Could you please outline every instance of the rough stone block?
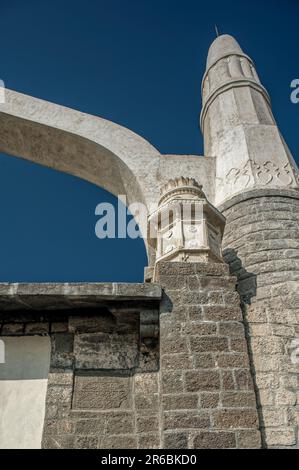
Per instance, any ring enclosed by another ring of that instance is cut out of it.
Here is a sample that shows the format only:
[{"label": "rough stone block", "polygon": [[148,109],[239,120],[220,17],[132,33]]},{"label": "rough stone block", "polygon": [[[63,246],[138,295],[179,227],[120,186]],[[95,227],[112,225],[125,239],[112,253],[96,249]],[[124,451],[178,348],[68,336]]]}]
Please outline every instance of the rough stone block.
[{"label": "rough stone block", "polygon": [[208,371],[188,371],[185,375],[186,389],[188,392],[205,391],[220,390],[220,376],[218,371],[212,370]]},{"label": "rough stone block", "polygon": [[198,354],[194,355],[194,363],[196,368],[201,369],[207,368],[211,368],[215,367],[215,359],[212,353],[201,353],[203,354]]},{"label": "rough stone block", "polygon": [[99,439],[99,441],[98,448],[103,449],[137,449],[137,437],[130,436],[116,435],[114,436],[104,437]]},{"label": "rough stone block", "polygon": [[98,439],[97,437],[87,436],[81,436],[79,435],[75,437],[75,448],[78,449],[97,449],[98,447]]},{"label": "rough stone block", "polygon": [[242,321],[242,316],[241,309],[238,307],[213,306],[204,306],[203,309],[203,315],[205,320],[212,321]]},{"label": "rough stone block", "polygon": [[101,375],[103,376],[76,376],[75,379],[73,406],[74,409],[97,409],[101,410],[118,409],[129,409],[132,405],[132,381],[131,377]]},{"label": "rough stone block", "polygon": [[57,385],[72,387],[73,383],[73,370],[71,369],[51,369],[48,375],[48,386]]},{"label": "rough stone block", "polygon": [[164,429],[167,430],[185,429],[202,428],[210,428],[210,421],[209,414],[204,412],[194,411],[189,411],[173,412],[167,411],[169,412],[164,412]]},{"label": "rough stone block", "polygon": [[226,409],[224,410],[213,411],[213,423],[215,428],[231,428],[235,429],[240,428],[257,428],[258,424],[258,419],[256,410],[250,410],[244,409],[240,410],[230,409]]},{"label": "rough stone block", "polygon": [[261,438],[260,431],[256,430],[239,430],[236,432],[237,440],[237,447],[240,448],[248,448],[252,449],[261,448]]},{"label": "rough stone block", "polygon": [[233,390],[236,388],[235,383],[234,376],[232,371],[221,371],[221,388],[224,390]]},{"label": "rough stone block", "polygon": [[247,342],[245,338],[231,338],[230,341],[230,348],[232,351],[241,352],[245,353],[248,357],[248,347]]},{"label": "rough stone block", "polygon": [[25,328],[25,334],[48,334],[49,332],[49,323],[39,322],[36,322],[32,323],[26,323]]},{"label": "rough stone block", "polygon": [[70,408],[71,406],[72,394],[72,387],[70,386],[58,386],[54,385],[56,386],[50,386],[48,387],[46,400],[47,400],[47,404],[57,404],[58,406],[69,405]]},{"label": "rough stone block", "polygon": [[160,447],[160,439],[158,434],[153,433],[149,433],[144,435],[138,436],[138,449],[159,449]]},{"label": "rough stone block", "polygon": [[184,387],[183,374],[182,372],[174,371],[169,371],[161,370],[161,374],[162,378],[161,377],[162,389],[162,393],[168,394],[169,393],[178,393],[183,392]]},{"label": "rough stone block", "polygon": [[198,406],[198,396],[194,394],[183,394],[179,395],[164,395],[162,399],[162,403],[164,411],[165,410],[169,410],[192,409],[196,409]]},{"label": "rough stone block", "polygon": [[2,336],[19,335],[23,335],[24,333],[24,325],[21,323],[7,323],[2,326],[2,328],[1,332]]},{"label": "rough stone block", "polygon": [[185,354],[179,353],[175,353],[177,354],[170,354],[164,355],[161,357],[162,367],[163,369],[168,370],[180,370],[191,369],[192,367],[192,358],[188,356]]},{"label": "rough stone block", "polygon": [[245,391],[246,392],[240,391],[231,391],[227,392],[223,392],[221,395],[221,402],[223,407],[237,407],[241,408],[246,407],[250,407],[255,408],[256,406],[256,400],[255,395],[253,391],[249,392]]},{"label": "rough stone block", "polygon": [[111,413],[107,416],[106,433],[109,435],[114,435],[132,433],[134,432],[134,420],[133,413],[119,413]]},{"label": "rough stone block", "polygon": [[244,333],[245,335],[243,323],[237,322],[233,322],[227,321],[229,322],[223,322],[219,323],[219,335],[222,336],[226,336],[231,338],[235,337],[239,337],[244,338]]},{"label": "rough stone block", "polygon": [[75,335],[74,344],[74,350],[76,365],[77,368],[84,369],[128,369],[132,368],[138,364],[138,340],[139,340],[137,332],[126,334],[120,334],[114,333],[110,334],[100,333],[92,333]]},{"label": "rough stone block", "polygon": [[266,436],[266,438],[268,446],[274,446],[272,447],[283,446],[292,446],[296,444],[296,432],[294,428],[290,427],[282,427],[284,428],[274,429],[269,428],[265,430]]},{"label": "rough stone block", "polygon": [[135,394],[135,407],[138,413],[141,414],[147,414],[155,412],[157,412],[159,407],[159,401],[158,394]]},{"label": "rough stone block", "polygon": [[220,400],[220,396],[219,393],[211,393],[205,392],[200,394],[200,408],[204,408],[202,409],[209,408],[217,408],[219,405]]},{"label": "rough stone block", "polygon": [[65,333],[59,333],[54,335],[55,347],[55,351],[59,353],[72,353],[73,351],[73,346],[74,338],[73,334]]},{"label": "rough stone block", "polygon": [[264,424],[266,427],[270,427],[285,426],[287,423],[287,419],[286,412],[284,408],[277,408],[273,407],[272,409],[267,407],[263,409],[263,418]]},{"label": "rough stone block", "polygon": [[177,432],[166,432],[164,438],[164,443],[163,448],[166,449],[187,449],[188,447],[188,435],[187,433]]},{"label": "rough stone block", "polygon": [[66,322],[54,322],[52,323],[51,324],[51,333],[63,333],[68,331],[68,323]]},{"label": "rough stone block", "polygon": [[142,373],[138,374],[134,374],[134,389],[135,393],[148,394],[157,393],[158,391],[158,374],[156,373]]},{"label": "rough stone block", "polygon": [[196,335],[197,336],[201,336],[216,335],[217,327],[216,328],[216,323],[212,322],[191,321],[189,322],[183,322],[181,332],[185,335],[192,336]]},{"label": "rough stone block", "polygon": [[81,419],[76,422],[76,426],[75,433],[79,435],[97,435],[97,436],[105,433],[106,422],[106,418],[107,417],[103,416],[101,418],[97,419]]},{"label": "rough stone block", "polygon": [[243,369],[245,370],[238,370],[234,371],[234,374],[237,388],[241,390],[253,390],[254,386],[253,385],[253,380],[251,374],[249,370]]},{"label": "rough stone block", "polygon": [[161,341],[160,346],[161,352],[162,354],[183,353],[187,354],[188,353],[188,349],[187,342],[186,338],[180,337],[178,338],[165,338]]},{"label": "rough stone block", "polygon": [[191,335],[190,340],[191,351],[196,353],[198,352],[221,351],[227,351],[229,350],[228,339],[223,337],[214,336],[208,337],[200,337],[192,336]]},{"label": "rough stone block", "polygon": [[234,448],[236,447],[236,440],[234,432],[207,432],[203,431],[195,436],[193,444],[193,448],[197,449],[201,449]]},{"label": "rough stone block", "polygon": [[158,432],[159,426],[159,422],[158,415],[154,415],[152,416],[137,416],[136,421],[136,426],[137,434],[140,434],[152,432]]},{"label": "rough stone block", "polygon": [[223,353],[219,354],[216,354],[216,363],[218,367],[223,368],[244,368],[248,366],[249,364],[248,355],[243,353]]}]

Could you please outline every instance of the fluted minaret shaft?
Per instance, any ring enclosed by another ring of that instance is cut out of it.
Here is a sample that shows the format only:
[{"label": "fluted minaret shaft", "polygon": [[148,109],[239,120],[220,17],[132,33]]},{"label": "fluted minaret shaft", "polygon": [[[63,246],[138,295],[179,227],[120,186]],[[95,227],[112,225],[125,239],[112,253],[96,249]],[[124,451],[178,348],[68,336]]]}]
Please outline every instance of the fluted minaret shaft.
[{"label": "fluted minaret shaft", "polygon": [[201,124],[204,135],[205,155],[216,157],[216,204],[226,218],[226,224],[222,247],[224,258],[230,266],[230,272],[236,276],[246,330],[247,344],[251,360],[251,371],[254,379],[263,447],[299,447],[298,383],[299,365],[296,354],[299,326],[299,207],[298,170],[294,160],[280,133],[272,113],[269,95],[260,82],[253,63],[231,36],[224,35],[217,38],[210,47],[207,63],[207,69],[203,79],[203,107],[201,115]]},{"label": "fluted minaret shaft", "polygon": [[269,95],[261,83],[258,76],[252,60],[244,53],[235,39],[228,35],[221,35],[212,44],[209,51],[206,70],[202,83],[202,110],[200,120],[201,127],[204,137],[204,152],[206,156],[217,157],[216,180],[216,197],[215,204],[219,205],[238,193],[259,187],[276,188],[298,188],[298,172],[296,164],[289,150],[280,133],[272,113]]}]

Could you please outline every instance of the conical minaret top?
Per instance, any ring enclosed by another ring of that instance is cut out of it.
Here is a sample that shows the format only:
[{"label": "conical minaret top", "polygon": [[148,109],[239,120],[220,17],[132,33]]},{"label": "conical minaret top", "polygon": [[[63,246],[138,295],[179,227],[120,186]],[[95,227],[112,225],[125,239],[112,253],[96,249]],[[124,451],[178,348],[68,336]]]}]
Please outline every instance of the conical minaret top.
[{"label": "conical minaret top", "polygon": [[219,205],[239,193],[257,188],[276,188],[299,189],[299,183],[297,166],[279,131],[272,113],[270,98],[266,90],[260,81],[253,62],[244,52],[236,40],[231,35],[221,35],[214,40],[210,47],[208,54],[206,68],[202,83],[202,108],[200,123],[204,138],[205,156],[217,157],[216,170],[216,196],[215,203]]},{"label": "conical minaret top", "polygon": [[210,47],[208,54],[206,68],[208,69],[220,59],[234,54],[238,55],[243,56],[244,54],[240,46],[232,36],[224,34],[226,35],[221,35],[216,38]]}]

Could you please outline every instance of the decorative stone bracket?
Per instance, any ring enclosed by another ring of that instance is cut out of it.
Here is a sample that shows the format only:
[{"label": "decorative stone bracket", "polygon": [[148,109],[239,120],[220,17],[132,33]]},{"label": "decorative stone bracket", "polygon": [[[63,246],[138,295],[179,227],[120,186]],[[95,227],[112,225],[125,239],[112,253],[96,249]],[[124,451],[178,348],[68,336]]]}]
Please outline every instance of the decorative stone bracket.
[{"label": "decorative stone bracket", "polygon": [[195,179],[182,177],[170,180],[161,189],[161,197],[159,201],[158,208],[149,218],[149,241],[156,251],[156,263],[162,260],[175,261],[202,262],[214,261],[215,262],[222,262],[221,244],[225,223],[225,219],[219,211],[208,202],[200,184]]}]

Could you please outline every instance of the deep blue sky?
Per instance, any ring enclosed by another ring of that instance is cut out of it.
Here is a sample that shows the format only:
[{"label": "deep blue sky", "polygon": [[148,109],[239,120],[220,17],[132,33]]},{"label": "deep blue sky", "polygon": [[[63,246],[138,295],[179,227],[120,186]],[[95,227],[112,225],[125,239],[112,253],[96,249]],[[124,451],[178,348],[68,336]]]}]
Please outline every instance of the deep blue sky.
[{"label": "deep blue sky", "polygon": [[[200,88],[208,47],[215,37],[214,24],[218,24],[220,32],[235,35],[246,53],[254,59],[261,79],[271,95],[274,112],[281,130],[297,161],[299,153],[298,131],[299,117],[299,104],[295,105],[290,102],[290,81],[299,77],[298,21],[299,5],[298,0],[232,0],[208,2],[197,0],[44,0],[0,0],[0,25],[1,37],[0,76],[8,88],[107,118],[133,130],[146,138],[163,153],[181,153],[202,154],[202,140],[198,127],[198,118],[200,110]],[[1,220],[0,243],[0,281],[80,281],[88,280],[141,281],[146,258],[142,240],[98,240],[94,234],[95,215],[93,210],[98,202],[114,200],[110,194],[86,182],[12,157],[0,155]]]}]

